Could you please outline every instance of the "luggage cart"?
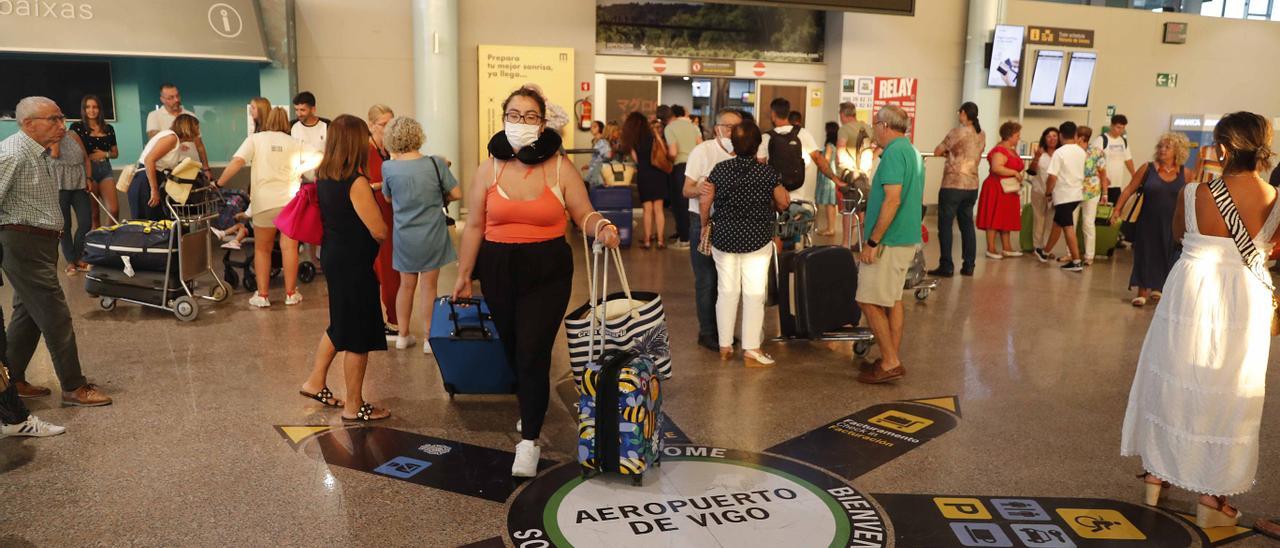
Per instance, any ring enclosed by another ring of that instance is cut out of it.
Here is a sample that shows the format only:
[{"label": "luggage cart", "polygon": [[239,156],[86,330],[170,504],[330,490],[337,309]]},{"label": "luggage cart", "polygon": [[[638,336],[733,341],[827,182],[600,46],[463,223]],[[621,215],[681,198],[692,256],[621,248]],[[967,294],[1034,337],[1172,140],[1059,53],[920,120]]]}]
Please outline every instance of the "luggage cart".
[{"label": "luggage cart", "polygon": [[799,244],[803,247],[812,247],[812,234],[816,228],[816,222],[818,210],[816,205],[812,202],[804,200],[793,200],[786,211],[779,212],[775,233],[776,237],[782,241],[784,246]]},{"label": "luggage cart", "polygon": [[[853,354],[858,358],[865,356],[870,350],[876,339],[868,327],[846,326],[838,330],[805,336],[788,336],[784,335],[771,339],[771,342],[810,341],[825,342],[853,342]],[[845,233],[843,246],[855,252],[861,249],[861,225],[857,215],[865,201],[862,192],[852,189],[853,196],[842,199],[841,212]],[[810,213],[806,227],[803,218],[790,213],[779,220],[779,236],[783,235],[784,225],[793,237],[799,235],[807,247],[811,243],[810,235],[814,229],[817,207],[809,201],[794,201],[793,207],[807,208]],[[850,239],[850,235],[856,232],[859,237]],[[780,299],[789,297],[778,295]]]},{"label": "luggage cart", "polygon": [[[165,272],[130,272],[108,267],[96,266],[86,275],[86,290],[89,295],[98,299],[102,310],[113,310],[119,300],[171,312],[181,321],[188,322],[195,319],[199,312],[198,300],[222,302],[230,295],[230,289],[212,268],[213,255],[210,222],[218,216],[222,200],[217,188],[206,183],[201,187],[192,189],[186,203],[178,203],[168,196],[164,199],[165,207],[174,223],[170,235]],[[199,286],[196,280],[207,273],[214,283],[207,295],[195,293]]]}]

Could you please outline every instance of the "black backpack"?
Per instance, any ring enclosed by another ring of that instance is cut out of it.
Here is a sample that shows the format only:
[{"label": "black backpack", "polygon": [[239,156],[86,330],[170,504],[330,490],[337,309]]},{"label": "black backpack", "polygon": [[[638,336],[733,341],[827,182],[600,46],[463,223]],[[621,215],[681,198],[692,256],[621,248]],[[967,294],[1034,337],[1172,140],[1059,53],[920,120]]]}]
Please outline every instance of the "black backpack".
[{"label": "black backpack", "polygon": [[781,185],[788,191],[794,191],[798,189],[804,184],[805,170],[801,141],[799,137],[800,126],[793,126],[790,132],[785,134],[778,133],[776,129],[767,132],[771,137],[768,151],[769,155],[768,164],[781,174]]}]

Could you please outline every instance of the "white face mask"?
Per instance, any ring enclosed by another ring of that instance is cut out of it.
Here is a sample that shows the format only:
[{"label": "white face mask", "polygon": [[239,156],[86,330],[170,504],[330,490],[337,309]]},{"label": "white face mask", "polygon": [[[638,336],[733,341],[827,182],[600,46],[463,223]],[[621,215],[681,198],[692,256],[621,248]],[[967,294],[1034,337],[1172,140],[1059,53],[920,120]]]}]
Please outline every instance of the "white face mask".
[{"label": "white face mask", "polygon": [[519,123],[505,122],[505,131],[507,139],[515,152],[522,148],[531,144],[536,141],[540,133],[541,126]]}]

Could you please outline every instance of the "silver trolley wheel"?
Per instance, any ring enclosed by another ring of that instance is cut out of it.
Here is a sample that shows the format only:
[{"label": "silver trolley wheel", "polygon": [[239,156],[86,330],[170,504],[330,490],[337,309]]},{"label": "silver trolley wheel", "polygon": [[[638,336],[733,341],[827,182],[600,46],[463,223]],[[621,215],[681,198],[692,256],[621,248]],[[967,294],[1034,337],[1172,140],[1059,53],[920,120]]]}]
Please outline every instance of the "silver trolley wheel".
[{"label": "silver trolley wheel", "polygon": [[199,311],[197,302],[190,297],[184,295],[174,300],[173,307],[173,311],[176,317],[181,321],[188,322],[193,321],[197,316]]},{"label": "silver trolley wheel", "polygon": [[225,286],[220,284],[215,286],[211,293],[210,297],[217,302],[221,302],[225,300],[228,296],[228,292]]},{"label": "silver trolley wheel", "polygon": [[114,309],[116,305],[116,299],[112,297],[102,297],[99,301],[99,305],[103,310],[110,311]]},{"label": "silver trolley wheel", "polygon": [[872,343],[869,341],[859,341],[854,343],[853,347],[853,351],[856,356],[861,357],[866,356],[870,349]]},{"label": "silver trolley wheel", "polygon": [[922,288],[916,290],[914,294],[916,299],[920,301],[926,300],[930,295],[932,290],[928,288]]}]

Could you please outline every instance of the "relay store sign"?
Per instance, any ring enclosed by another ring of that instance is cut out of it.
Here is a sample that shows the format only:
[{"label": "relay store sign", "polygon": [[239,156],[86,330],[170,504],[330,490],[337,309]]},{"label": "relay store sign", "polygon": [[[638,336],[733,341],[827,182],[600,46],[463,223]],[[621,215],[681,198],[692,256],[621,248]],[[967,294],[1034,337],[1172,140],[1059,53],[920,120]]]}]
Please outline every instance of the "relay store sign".
[{"label": "relay store sign", "polygon": [[184,0],[179,7],[148,0],[98,0],[92,1],[0,0],[0,51],[14,52],[195,58],[256,61],[267,61],[256,3],[252,0]]},{"label": "relay store sign", "polygon": [[633,487],[628,479],[601,475],[584,481],[575,462],[562,465],[538,477],[516,496],[508,516],[510,542],[520,548],[585,546],[640,547],[665,546],[700,547],[739,546],[847,546],[876,547],[889,545],[884,518],[875,504],[843,480],[824,471],[788,459],[721,448],[690,445],[664,447],[661,466],[647,473],[643,487]]}]

